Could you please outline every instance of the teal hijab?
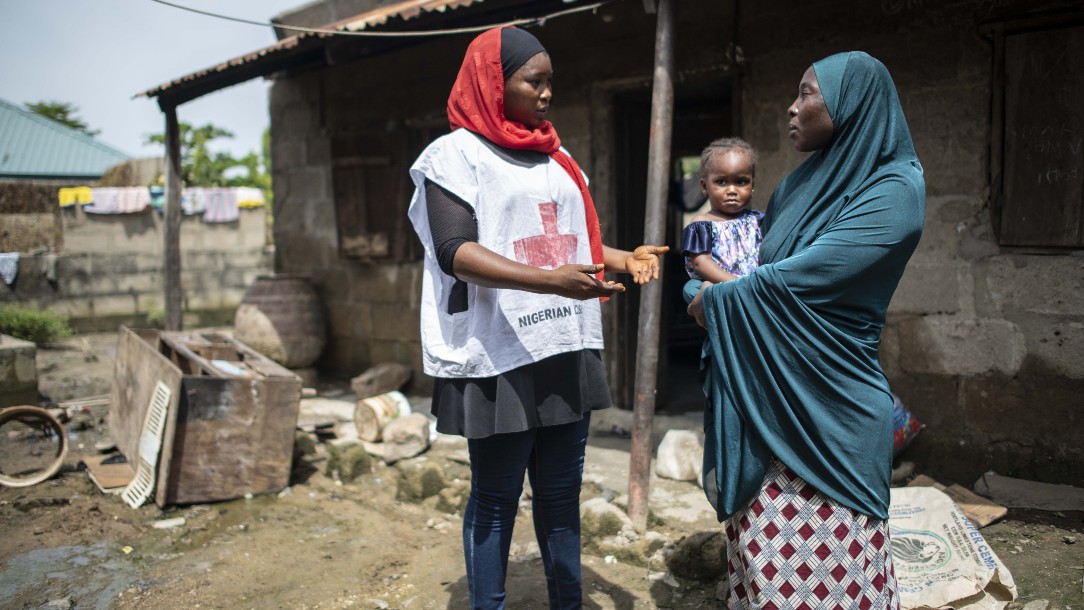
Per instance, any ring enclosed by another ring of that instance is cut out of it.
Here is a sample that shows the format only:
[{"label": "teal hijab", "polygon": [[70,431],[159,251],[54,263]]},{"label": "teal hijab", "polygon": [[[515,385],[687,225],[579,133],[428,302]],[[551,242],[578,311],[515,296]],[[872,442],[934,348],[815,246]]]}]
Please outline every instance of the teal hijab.
[{"label": "teal hijab", "polygon": [[759,492],[769,462],[774,456],[826,496],[860,513],[887,520],[892,444],[892,399],[877,354],[887,306],[921,235],[925,203],[924,178],[893,82],[885,66],[863,52],[837,54],[813,64],[834,129],[831,143],[814,153],[780,183],[770,200],[762,226],[765,230],[758,269],[750,275],[705,289],[704,304],[707,332],[702,363],[706,371],[704,488],[721,521],[745,507]]}]

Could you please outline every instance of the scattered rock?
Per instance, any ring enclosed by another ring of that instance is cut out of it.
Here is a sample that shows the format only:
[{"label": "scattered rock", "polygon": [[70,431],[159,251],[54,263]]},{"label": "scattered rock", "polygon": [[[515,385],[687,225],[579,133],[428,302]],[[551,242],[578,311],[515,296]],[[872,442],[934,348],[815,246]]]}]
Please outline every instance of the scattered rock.
[{"label": "scattered rock", "polygon": [[375,365],[352,379],[351,386],[359,399],[374,396],[401,389],[412,377],[412,367],[403,364],[391,362],[386,362]]},{"label": "scattered rock", "polygon": [[541,550],[536,541],[532,541],[524,545],[517,543],[513,543],[510,550],[510,557],[511,561],[524,562],[535,560],[541,558]]},{"label": "scattered rock", "polygon": [[295,431],[295,455],[306,456],[314,455],[316,451],[316,440],[313,434],[301,431]]},{"label": "scattered rock", "polygon": [[424,415],[417,412],[412,414],[389,421],[383,431],[383,437],[385,449],[384,460],[387,464],[392,464],[400,460],[416,456],[427,450],[430,446],[429,433],[429,419]]},{"label": "scattered rock", "polygon": [[655,471],[658,476],[678,480],[700,482],[703,462],[703,433],[689,430],[668,430],[658,448]]},{"label": "scattered rock", "polygon": [[157,529],[169,529],[185,525],[186,521],[185,517],[177,517],[175,518],[165,519],[154,522],[152,526]]},{"label": "scattered rock", "polygon": [[45,610],[66,610],[74,606],[74,601],[70,596],[67,597],[51,600],[39,607]]},{"label": "scattered rock", "polygon": [[1064,543],[1070,545],[1075,544],[1077,540],[1075,536],[1067,535],[1063,537],[1063,539]]},{"label": "scattered rock", "polygon": [[438,494],[447,486],[443,470],[438,463],[423,459],[404,461],[397,464],[396,468],[400,470],[401,475],[398,482],[397,493],[397,499],[401,501],[418,502]]},{"label": "scattered rock", "polygon": [[634,529],[631,519],[619,508],[601,498],[594,498],[582,504],[580,509],[581,521],[581,537],[586,542],[609,536],[614,536],[620,533],[624,528]]},{"label": "scattered rock", "polygon": [[441,490],[438,494],[439,498],[436,505],[437,509],[443,512],[453,514],[458,514],[462,512],[469,497],[470,487],[469,482],[457,479],[448,486]]},{"label": "scattered rock", "polygon": [[724,579],[717,583],[715,596],[717,600],[726,602],[730,596],[730,588],[728,580]]},{"label": "scattered rock", "polygon": [[654,531],[649,531],[643,535],[642,545],[644,554],[648,556],[652,556],[656,553],[664,548],[668,544],[669,540],[664,534]]},{"label": "scattered rock", "polygon": [[372,473],[373,459],[360,443],[337,444],[326,444],[328,451],[328,460],[326,470],[328,476],[343,482],[351,482],[359,476]]},{"label": "scattered rock", "polygon": [[720,531],[705,531],[695,533],[686,537],[677,543],[674,553],[669,557],[667,564],[671,572],[680,577],[702,580],[709,580],[725,576],[727,572],[726,541],[725,535]]}]

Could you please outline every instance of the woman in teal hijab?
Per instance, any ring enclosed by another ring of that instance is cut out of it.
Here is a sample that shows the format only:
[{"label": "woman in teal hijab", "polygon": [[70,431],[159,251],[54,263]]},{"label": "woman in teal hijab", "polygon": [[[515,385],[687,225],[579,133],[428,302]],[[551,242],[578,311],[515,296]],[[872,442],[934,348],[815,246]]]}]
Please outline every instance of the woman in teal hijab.
[{"label": "woman in teal hijab", "polygon": [[925,201],[924,178],[892,79],[882,63],[862,52],[836,54],[813,64],[803,76],[796,101],[789,107],[789,135],[798,151],[813,153],[777,187],[767,207],[759,268],[750,275],[715,285],[694,281],[685,287],[690,312],[708,331],[703,358],[706,394],[704,488],[727,532],[730,580],[736,608],[796,607],[800,601],[822,600],[833,607],[898,608],[887,527],[892,441],[892,399],[877,355],[887,306],[921,234]]}]

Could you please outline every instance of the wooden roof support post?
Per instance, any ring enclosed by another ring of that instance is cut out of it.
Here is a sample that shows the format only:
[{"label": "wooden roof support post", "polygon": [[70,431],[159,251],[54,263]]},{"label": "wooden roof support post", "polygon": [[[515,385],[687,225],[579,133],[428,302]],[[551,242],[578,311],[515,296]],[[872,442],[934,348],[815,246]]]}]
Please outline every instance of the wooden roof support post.
[{"label": "wooden roof support post", "polygon": [[[643,286],[640,299],[636,363],[635,394],[629,476],[629,515],[636,529],[642,532],[646,529],[653,443],[652,431],[655,406],[662,290],[662,278]],[[644,244],[665,244],[666,212],[669,182],[673,103],[673,25],[676,0],[658,0],[650,135]]]},{"label": "wooden roof support post", "polygon": [[159,104],[165,115],[165,134],[166,152],[165,175],[165,219],[164,242],[164,305],[165,311],[164,328],[168,331],[182,330],[182,305],[180,236],[181,220],[180,200],[181,196],[181,155],[179,127],[175,105],[167,104],[159,97]]}]

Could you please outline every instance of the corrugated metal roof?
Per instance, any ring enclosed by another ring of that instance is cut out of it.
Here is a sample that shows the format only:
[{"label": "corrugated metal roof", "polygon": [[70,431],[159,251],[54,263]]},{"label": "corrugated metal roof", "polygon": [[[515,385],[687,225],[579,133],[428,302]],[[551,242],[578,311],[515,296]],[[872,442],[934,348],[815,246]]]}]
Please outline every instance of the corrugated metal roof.
[{"label": "corrugated metal roof", "polygon": [[416,17],[424,12],[438,12],[442,13],[449,9],[464,7],[484,0],[408,0],[369,11],[337,23],[338,29],[349,31],[359,31],[371,26],[383,25],[391,18],[396,17],[406,20]]},{"label": "corrugated metal roof", "polygon": [[[334,36],[333,34],[312,32],[301,32],[262,49],[233,58],[211,67],[182,76],[140,93],[136,96],[156,97],[172,95],[171,89],[181,88],[212,79],[225,73],[245,67],[258,68],[252,64],[264,64],[268,69],[264,74],[283,67],[281,63],[284,58],[292,57],[307,49],[319,46],[318,40]],[[372,27],[385,25],[390,19],[397,18],[405,20],[416,18],[424,13],[442,12],[479,3],[484,0],[407,0],[374,9],[315,29],[342,31],[358,31]],[[228,82],[221,86],[228,86],[236,83]]]},{"label": "corrugated metal roof", "polygon": [[128,155],[74,129],[36,114],[25,108],[0,99],[0,177],[11,178],[58,178],[97,179],[109,168],[128,159]]}]

